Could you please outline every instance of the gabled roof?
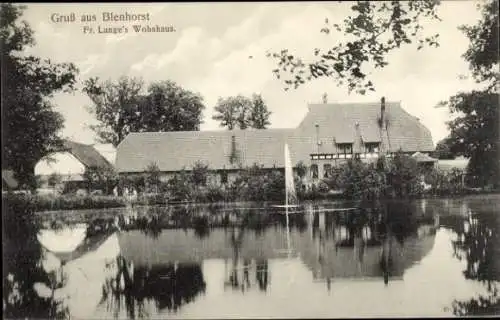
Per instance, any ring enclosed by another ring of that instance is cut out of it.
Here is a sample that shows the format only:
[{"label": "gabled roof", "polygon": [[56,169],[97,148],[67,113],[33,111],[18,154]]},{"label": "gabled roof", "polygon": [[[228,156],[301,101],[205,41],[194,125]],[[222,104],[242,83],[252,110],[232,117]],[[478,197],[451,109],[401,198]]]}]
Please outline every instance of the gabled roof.
[{"label": "gabled roof", "polygon": [[91,145],[83,144],[67,140],[65,140],[62,151],[66,151],[72,154],[76,158],[84,165],[88,167],[112,168],[112,164],[101,154]]},{"label": "gabled roof", "polygon": [[321,141],[324,152],[336,152],[335,143],[352,143],[356,145],[359,137],[363,143],[376,142],[383,142],[390,152],[401,150],[405,152],[414,152],[418,151],[427,152],[434,150],[431,134],[429,130],[415,117],[406,112],[401,106],[400,102],[385,102],[385,117],[388,122],[387,133],[380,134],[379,121],[381,110],[381,102],[371,103],[346,103],[324,104],[309,104],[309,111],[297,129],[304,135],[318,136]]},{"label": "gabled roof", "polygon": [[[385,114],[388,121],[388,130],[381,135],[379,127],[380,103],[359,103],[310,105],[308,114],[297,128],[291,129],[236,130],[157,132],[131,133],[117,146],[116,167],[119,172],[143,172],[148,165],[155,162],[161,171],[177,171],[192,168],[195,162],[202,161],[214,170],[252,166],[255,162],[266,168],[284,167],[284,145],[288,142],[293,166],[299,161],[307,161],[311,153],[337,153],[337,143],[352,143],[355,152],[363,152],[363,143],[382,142],[388,151],[395,152],[401,150],[405,152],[430,151],[434,149],[430,131],[415,118],[402,109],[399,102],[387,102]],[[239,158],[239,163],[231,163],[233,139]]]},{"label": "gabled roof", "polygon": [[[156,132],[130,133],[117,147],[116,167],[119,172],[142,172],[150,163],[155,163],[161,171],[178,171],[184,169],[189,170],[198,160],[208,165],[211,170],[227,169],[251,166],[256,163],[268,168],[275,166],[283,166],[284,158],[283,147],[287,137],[291,134],[291,129],[270,129],[266,130],[198,131]],[[233,146],[233,138],[237,157],[236,161],[231,164],[231,158]]]}]

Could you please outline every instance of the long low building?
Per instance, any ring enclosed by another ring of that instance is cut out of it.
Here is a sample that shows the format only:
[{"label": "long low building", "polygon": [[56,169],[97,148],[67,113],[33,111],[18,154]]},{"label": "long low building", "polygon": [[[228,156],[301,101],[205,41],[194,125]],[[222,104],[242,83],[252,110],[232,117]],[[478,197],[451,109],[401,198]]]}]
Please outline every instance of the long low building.
[{"label": "long low building", "polygon": [[191,169],[198,161],[208,166],[212,173],[211,178],[214,183],[225,183],[240,169],[256,164],[265,169],[284,169],[284,145],[288,143],[293,167],[301,162],[308,167],[308,181],[312,182],[327,176],[331,168],[352,158],[358,157],[364,161],[372,161],[382,152],[388,156],[399,151],[412,155],[417,152],[426,154],[434,150],[431,133],[418,119],[405,111],[399,102],[386,102],[383,97],[380,102],[370,103],[336,103],[310,104],[308,112],[298,127],[289,129],[238,130],[158,132],[131,133],[117,146],[116,167],[120,174],[139,174],[145,172],[148,166],[155,164],[162,173],[162,179],[166,180],[178,171]]}]

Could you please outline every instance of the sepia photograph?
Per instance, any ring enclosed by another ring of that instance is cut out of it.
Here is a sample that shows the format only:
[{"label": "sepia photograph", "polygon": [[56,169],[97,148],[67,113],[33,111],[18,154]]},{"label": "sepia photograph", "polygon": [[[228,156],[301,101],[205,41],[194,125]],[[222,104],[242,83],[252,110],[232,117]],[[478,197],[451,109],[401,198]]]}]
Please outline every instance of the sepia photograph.
[{"label": "sepia photograph", "polygon": [[407,1],[191,2],[110,3],[0,3],[1,73],[3,318],[7,319],[165,319],[368,318],[500,316],[500,219],[499,0],[419,0]]}]

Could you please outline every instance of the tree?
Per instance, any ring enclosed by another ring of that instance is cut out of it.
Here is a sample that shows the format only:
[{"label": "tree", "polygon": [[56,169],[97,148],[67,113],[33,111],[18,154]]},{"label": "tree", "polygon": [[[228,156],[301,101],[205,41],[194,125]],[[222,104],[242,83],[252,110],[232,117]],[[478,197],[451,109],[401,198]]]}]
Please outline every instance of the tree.
[{"label": "tree", "polygon": [[200,161],[197,161],[193,166],[191,173],[191,179],[195,186],[205,186],[207,181],[208,175],[208,165]]},{"label": "tree", "polygon": [[27,56],[22,53],[26,47],[34,46],[33,31],[26,21],[20,21],[25,6],[1,3],[0,21],[1,53],[1,71],[2,93],[1,97],[2,119],[2,167],[13,169],[16,173],[16,177],[24,187],[34,187],[34,167],[38,161],[62,145],[62,140],[58,134],[63,127],[64,120],[61,114],[54,110],[50,100],[55,93],[61,91],[65,92],[74,90],[75,78],[78,71],[73,64],[57,64],[32,56]]},{"label": "tree", "polygon": [[161,172],[157,164],[155,163],[151,163],[146,167],[145,174],[146,172],[145,179],[146,189],[150,192],[158,193],[158,189],[161,182],[160,177]]},{"label": "tree", "polygon": [[111,194],[114,188],[118,185],[119,179],[117,174],[112,168],[94,167],[89,167],[84,170],[83,178],[87,186],[88,192],[95,190],[101,190],[105,195]]},{"label": "tree", "polygon": [[466,93],[460,93],[450,98],[447,104],[453,112],[463,114],[455,119],[447,123],[450,130],[449,139],[451,147],[451,152],[456,155],[462,155],[470,158],[467,170],[469,176],[476,177],[478,185],[483,186],[492,183],[498,183],[500,178],[499,173],[497,153],[498,149],[499,129],[498,112],[499,108],[498,99],[498,94],[485,91],[474,91]]},{"label": "tree", "polygon": [[241,95],[219,99],[215,107],[215,114],[212,119],[219,121],[221,127],[227,127],[230,131],[238,127],[241,129],[245,129],[249,127],[257,129],[264,129],[270,124],[269,117],[271,114],[260,94],[253,94],[251,99]]},{"label": "tree", "polygon": [[70,315],[67,307],[63,301],[57,300],[52,296],[42,296],[37,289],[41,286],[50,288],[55,291],[60,289],[66,285],[66,280],[57,276],[60,270],[55,270],[44,262],[44,249],[37,238],[38,233],[42,227],[41,222],[36,217],[36,207],[34,202],[24,195],[14,195],[7,198],[2,197],[2,213],[3,235],[2,243],[3,269],[3,313],[5,318],[16,319],[26,318],[67,319]]},{"label": "tree", "polygon": [[343,38],[345,40],[325,51],[318,48],[313,49],[314,59],[308,61],[291,53],[288,49],[284,49],[279,52],[268,52],[267,56],[277,61],[277,68],[272,71],[278,78],[284,80],[286,90],[293,86],[295,88],[313,79],[323,77],[331,77],[340,85],[347,84],[349,92],[354,90],[363,95],[367,89],[374,91],[376,87],[370,80],[367,68],[373,65],[377,68],[383,68],[389,64],[386,59],[389,54],[400,47],[413,42],[418,43],[417,50],[427,46],[438,47],[438,34],[428,37],[422,35],[423,26],[426,20],[440,20],[436,13],[436,8],[440,1],[430,0],[423,1],[393,1],[389,2],[365,1],[358,1],[351,6],[352,14],[345,19],[340,25],[325,19],[325,26],[319,31],[336,39]]},{"label": "tree", "polygon": [[202,112],[205,108],[202,97],[198,94],[182,88],[173,81],[162,81],[153,83],[149,86],[146,94],[142,93],[144,85],[142,79],[122,77],[115,83],[110,80],[102,82],[97,78],[88,79],[83,90],[90,98],[94,104],[89,109],[96,117],[100,124],[91,127],[98,135],[101,142],[114,144],[115,148],[130,132],[156,132],[179,131],[195,131],[200,129]]},{"label": "tree", "polygon": [[434,152],[433,153],[433,157],[437,158],[438,159],[454,159],[454,155],[451,151],[451,147],[450,145],[451,143],[449,138],[447,138],[440,140],[437,144]]},{"label": "tree", "polygon": [[248,126],[248,114],[252,107],[252,101],[246,97],[239,95],[238,96],[223,98],[219,98],[217,103],[215,107],[215,114],[212,119],[220,122],[220,127],[227,127],[230,131],[238,127],[241,129],[246,129]]},{"label": "tree", "polygon": [[498,61],[498,0],[488,2],[480,7],[482,11],[482,19],[474,26],[463,26],[459,29],[464,31],[470,40],[469,48],[463,56],[469,63],[474,79],[479,83],[485,84],[485,89],[458,93],[445,102],[441,102],[441,106],[448,106],[451,112],[458,116],[447,124],[451,132],[448,138],[451,152],[456,155],[462,155],[470,158],[467,170],[469,176],[473,177],[477,186],[498,185],[500,180],[500,171],[498,159],[499,130]]},{"label": "tree", "polygon": [[386,179],[390,193],[398,199],[417,196],[421,194],[423,190],[420,179],[420,175],[421,173],[416,160],[410,156],[406,155],[399,150],[394,156],[388,167],[386,175]]},{"label": "tree", "polygon": [[489,90],[498,90],[498,66],[499,62],[498,58],[499,48],[499,17],[498,13],[499,5],[498,0],[490,0],[482,5],[478,3],[478,9],[482,10],[482,18],[476,25],[472,26],[463,25],[459,28],[466,34],[470,41],[469,47],[463,56],[470,64],[470,68],[475,79],[479,82],[485,81],[490,82]]},{"label": "tree", "polygon": [[248,122],[250,127],[257,129],[266,129],[270,124],[269,118],[271,113],[267,108],[267,106],[263,100],[261,95],[254,94],[252,98],[252,105],[250,111]]},{"label": "tree", "polygon": [[49,187],[54,188],[59,184],[62,182],[62,177],[60,174],[56,173],[53,173],[49,175],[47,182]]}]

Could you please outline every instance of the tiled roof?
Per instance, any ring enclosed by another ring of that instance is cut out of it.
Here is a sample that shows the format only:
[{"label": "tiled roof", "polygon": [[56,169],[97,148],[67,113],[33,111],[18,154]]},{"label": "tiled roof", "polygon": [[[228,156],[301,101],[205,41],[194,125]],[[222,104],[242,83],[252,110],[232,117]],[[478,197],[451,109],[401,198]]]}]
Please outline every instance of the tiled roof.
[{"label": "tiled roof", "polygon": [[257,163],[267,168],[283,167],[284,157],[284,144],[288,143],[293,165],[300,161],[308,161],[310,153],[337,153],[336,143],[354,143],[354,151],[362,151],[362,143],[382,141],[386,146],[390,146],[389,151],[397,151],[401,148],[404,152],[433,151],[433,145],[430,133],[418,120],[402,109],[399,103],[386,102],[386,117],[389,121],[387,132],[381,138],[378,123],[380,112],[380,103],[326,104],[310,105],[310,110],[300,125],[294,129],[235,130],[164,132],[131,133],[117,146],[116,167],[119,172],[141,172],[152,163],[156,163],[161,171],[176,171],[191,168],[196,161],[205,162],[212,169],[226,169],[239,167],[230,162],[233,139],[238,152],[241,166],[246,167]]},{"label": "tiled roof", "polygon": [[91,145],[83,144],[67,140],[65,140],[63,150],[68,152],[78,159],[81,163],[87,167],[113,168],[110,162]]},{"label": "tiled roof", "polygon": [[[418,151],[427,152],[434,150],[431,133],[416,117],[412,116],[403,109],[399,102],[386,102],[385,117],[388,121],[387,130],[381,137],[378,122],[381,110],[380,102],[373,103],[347,103],[325,104],[309,104],[309,111],[297,129],[303,135],[316,136],[316,132],[321,142],[323,152],[336,152],[335,143],[354,143],[356,149],[359,135],[363,142],[378,142],[382,141],[391,152],[395,152],[401,149],[405,152],[414,152]],[[357,130],[355,124],[359,125]]]},{"label": "tiled roof", "polygon": [[[288,129],[271,129],[267,130],[199,131],[160,132],[130,133],[117,148],[116,168],[120,172],[138,172],[142,171],[153,162],[163,171],[178,171],[184,169],[190,169],[198,161],[204,162],[211,169],[223,169],[238,168],[240,164],[244,167],[257,163],[266,167],[283,166],[283,148],[286,137],[292,132]],[[231,163],[233,136],[238,161]]]}]

